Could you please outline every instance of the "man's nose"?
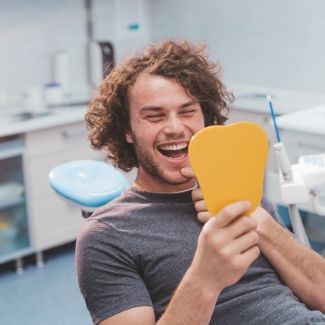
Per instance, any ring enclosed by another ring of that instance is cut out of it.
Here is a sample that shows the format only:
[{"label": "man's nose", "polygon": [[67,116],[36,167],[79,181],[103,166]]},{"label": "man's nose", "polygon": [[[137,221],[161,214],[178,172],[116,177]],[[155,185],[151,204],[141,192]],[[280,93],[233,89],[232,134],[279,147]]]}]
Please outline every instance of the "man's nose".
[{"label": "man's nose", "polygon": [[184,131],[184,127],[182,121],[177,117],[170,117],[166,122],[165,127],[164,125],[164,130],[166,134],[175,134],[180,133]]}]

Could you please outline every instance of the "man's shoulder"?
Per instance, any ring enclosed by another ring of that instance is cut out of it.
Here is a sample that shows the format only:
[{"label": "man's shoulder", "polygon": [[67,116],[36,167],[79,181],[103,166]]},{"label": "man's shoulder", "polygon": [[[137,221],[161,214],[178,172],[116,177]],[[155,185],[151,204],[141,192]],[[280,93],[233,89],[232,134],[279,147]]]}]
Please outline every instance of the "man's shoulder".
[{"label": "man's shoulder", "polygon": [[[135,218],[140,222],[143,213],[143,208],[146,208],[154,206],[154,203],[148,195],[144,192],[139,191],[132,186],[124,191],[121,195],[117,197],[103,206],[96,209],[92,215],[85,222],[83,227],[90,228],[105,228],[115,226],[113,227],[119,228],[125,224],[130,222]],[[94,224],[96,225],[89,225]]]},{"label": "man's shoulder", "polygon": [[[170,225],[186,220],[191,219],[196,220],[196,212],[194,208],[191,196],[191,191],[180,193],[157,193],[144,191],[131,187],[124,191],[121,195],[105,205],[97,209],[84,223],[80,232],[84,236],[96,236],[102,234],[106,237],[108,233],[117,232],[125,234],[128,233],[140,232],[148,227],[148,223],[164,229]],[[180,216],[175,219],[175,215]],[[184,215],[184,218],[179,217]],[[163,220],[167,222],[160,222]]]},{"label": "man's shoulder", "polygon": [[121,214],[124,216],[129,213],[135,215],[139,212],[141,215],[144,211],[151,212],[157,212],[172,206],[178,206],[183,203],[188,203],[192,206],[193,204],[191,196],[191,191],[182,192],[176,193],[166,193],[150,192],[138,189],[134,187],[130,187],[121,194],[121,195],[105,205],[97,209],[90,218],[98,218],[101,216],[107,216],[112,215],[116,216]]},{"label": "man's shoulder", "polygon": [[94,212],[87,220],[100,220],[105,217],[114,216],[116,217],[120,215],[125,215],[128,210],[132,210],[140,201],[136,194],[132,188],[128,188],[120,195],[111,201],[104,205],[96,209]]},{"label": "man's shoulder", "polygon": [[92,215],[86,219],[81,228],[78,235],[78,240],[79,242],[83,241],[87,242],[97,240],[101,238],[106,241],[106,239],[114,237],[115,233],[127,227],[129,217],[134,209],[137,200],[133,193],[132,188],[126,190],[119,196],[98,209],[96,209]]}]

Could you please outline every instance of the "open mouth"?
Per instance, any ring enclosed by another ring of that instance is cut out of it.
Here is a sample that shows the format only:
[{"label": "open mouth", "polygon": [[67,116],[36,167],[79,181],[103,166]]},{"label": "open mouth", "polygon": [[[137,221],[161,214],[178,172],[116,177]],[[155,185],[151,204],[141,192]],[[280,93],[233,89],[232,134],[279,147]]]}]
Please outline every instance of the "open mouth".
[{"label": "open mouth", "polygon": [[188,151],[188,143],[180,143],[182,144],[168,145],[163,145],[158,147],[159,152],[163,154],[166,157],[170,159],[180,159],[186,156]]}]

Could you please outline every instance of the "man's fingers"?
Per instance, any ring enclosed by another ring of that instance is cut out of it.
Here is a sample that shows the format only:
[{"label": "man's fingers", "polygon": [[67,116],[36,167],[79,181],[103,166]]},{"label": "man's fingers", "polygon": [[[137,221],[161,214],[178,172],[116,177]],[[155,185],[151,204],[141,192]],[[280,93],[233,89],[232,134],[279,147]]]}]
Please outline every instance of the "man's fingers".
[{"label": "man's fingers", "polygon": [[259,238],[258,234],[254,231],[250,231],[248,232],[241,235],[241,236],[234,240],[232,244],[234,252],[237,254],[241,254],[257,244],[259,240]]},{"label": "man's fingers", "polygon": [[241,254],[240,253],[237,257],[237,261],[239,264],[243,263],[243,264],[247,265],[247,268],[257,259],[260,254],[260,249],[255,245],[253,246],[252,246]]},{"label": "man's fingers", "polygon": [[193,169],[189,167],[185,167],[181,169],[181,174],[185,177],[191,178],[195,178],[195,175]]},{"label": "man's fingers", "polygon": [[205,223],[211,219],[212,218],[214,217],[207,211],[203,211],[205,212],[199,212],[197,215],[198,220],[202,223],[204,224]]},{"label": "man's fingers", "polygon": [[201,188],[197,188],[193,190],[192,193],[192,199],[194,203],[198,201],[203,201],[203,196]]},{"label": "man's fingers", "polygon": [[236,238],[242,235],[247,232],[254,230],[256,230],[257,226],[257,221],[254,217],[250,216],[241,216],[233,221],[228,227],[232,238]]},{"label": "man's fingers", "polygon": [[206,205],[204,201],[202,200],[195,202],[194,207],[195,205],[195,208],[198,213],[201,212],[207,211]]},{"label": "man's fingers", "polygon": [[214,222],[218,228],[223,228],[227,226],[228,225],[239,216],[243,215],[243,214],[251,208],[251,203],[248,201],[240,201],[233,203],[226,206],[216,215],[216,221]]},{"label": "man's fingers", "polygon": [[202,192],[200,188],[197,188],[192,191],[192,199],[194,203],[195,208],[198,213],[197,216],[198,220],[202,223],[205,223],[213,217],[207,210],[205,202],[203,199]]}]

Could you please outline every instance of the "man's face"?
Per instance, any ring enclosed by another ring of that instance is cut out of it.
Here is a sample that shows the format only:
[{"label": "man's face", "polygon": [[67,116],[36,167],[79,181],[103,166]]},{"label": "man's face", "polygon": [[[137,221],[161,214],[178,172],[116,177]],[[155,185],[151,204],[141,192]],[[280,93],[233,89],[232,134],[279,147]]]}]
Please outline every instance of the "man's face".
[{"label": "man's face", "polygon": [[189,142],[194,134],[204,127],[204,119],[199,102],[188,96],[184,88],[174,80],[159,76],[142,73],[138,78],[134,85],[130,87],[128,94],[131,131],[126,134],[126,139],[129,143],[133,143],[134,147],[139,163],[138,175],[135,182],[135,186],[143,190],[154,192],[174,192],[187,189],[195,185],[195,180],[183,177],[180,172],[181,168],[190,166],[187,150]]}]

